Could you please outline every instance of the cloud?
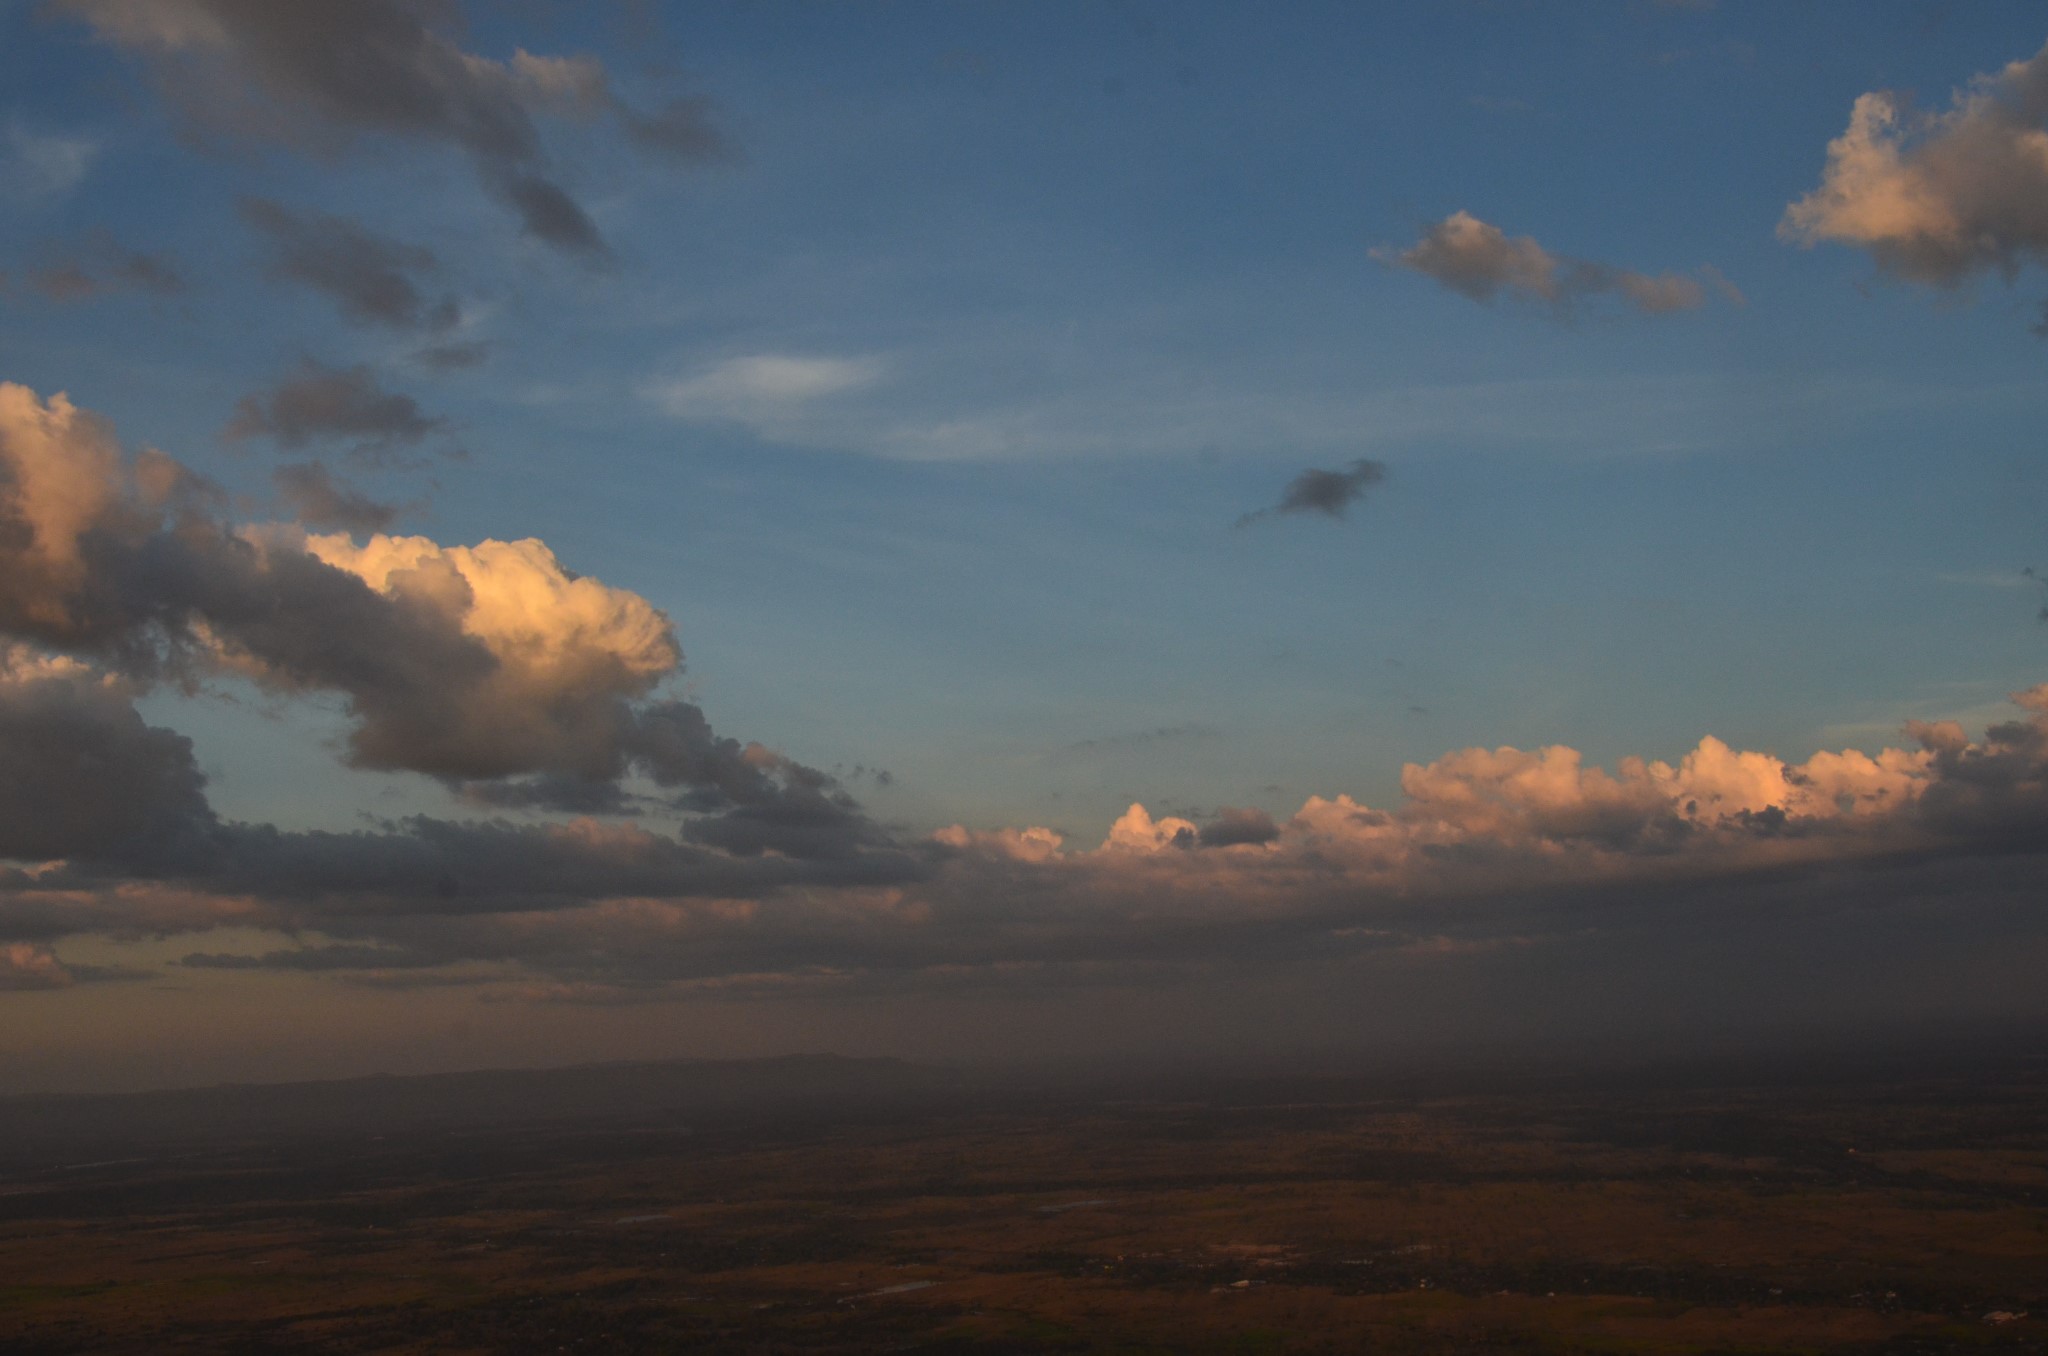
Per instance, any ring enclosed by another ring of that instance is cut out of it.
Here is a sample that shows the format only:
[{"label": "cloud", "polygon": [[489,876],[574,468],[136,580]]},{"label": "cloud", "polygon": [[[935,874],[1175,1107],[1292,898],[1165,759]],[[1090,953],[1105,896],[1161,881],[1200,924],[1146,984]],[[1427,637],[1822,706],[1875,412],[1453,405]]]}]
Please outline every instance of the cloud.
[{"label": "cloud", "polygon": [[885,371],[879,359],[766,354],[730,358],[692,374],[652,382],[643,388],[643,395],[674,418],[748,421],[770,415],[778,409],[795,407],[872,385]]},{"label": "cloud", "polygon": [[[1341,940],[1467,956],[1578,933],[1592,908],[1607,926],[1653,928],[1689,899],[1839,909],[1884,872],[1978,877],[2029,900],[2048,846],[2048,684],[2015,694],[2017,713],[1974,738],[1954,723],[1913,725],[1910,747],[1816,752],[1798,762],[1705,737],[1682,756],[1594,766],[1570,746],[1463,748],[1402,768],[1400,801],[1382,809],[1341,794],[1311,796],[1289,817],[1231,808],[1202,823],[1133,805],[1088,849],[1045,827],[947,828],[917,840],[871,820],[833,778],[770,748],[716,733],[702,709],[671,694],[683,657],[670,619],[644,597],[571,572],[538,540],[447,545],[422,537],[318,535],[293,524],[229,524],[218,492],[160,453],[125,454],[110,428],[65,400],[0,385],[0,808],[0,934],[14,977],[54,974],[52,945],[74,935],[153,936],[235,924],[305,941],[239,953],[202,947],[194,966],[296,969],[441,980],[633,986],[822,972],[900,986],[1031,968],[1250,964],[1259,956],[1321,954]],[[134,703],[161,682],[195,685],[230,673],[273,693],[332,697],[347,723],[341,756],[356,767],[437,777],[468,800],[473,815],[300,831],[224,819],[209,806],[191,742],[143,720]]]},{"label": "cloud", "polygon": [[90,138],[38,133],[11,118],[0,131],[0,192],[17,203],[36,204],[67,197],[85,177],[98,153],[98,144]]},{"label": "cloud", "polygon": [[1197,837],[1202,847],[1223,847],[1243,845],[1263,845],[1276,841],[1280,836],[1280,830],[1269,815],[1256,809],[1224,808],[1210,822],[1200,827]]},{"label": "cloud", "polygon": [[1461,210],[1428,228],[1419,243],[1405,250],[1375,249],[1372,255],[1383,263],[1416,271],[1467,297],[1487,304],[1502,296],[1545,304],[1560,313],[1568,313],[1576,302],[1595,295],[1614,295],[1647,315],[1695,308],[1705,303],[1706,289],[1697,279],[1677,274],[1650,275],[1553,253],[1528,236],[1509,237],[1501,230]]},{"label": "cloud", "polygon": [[16,942],[0,946],[0,991],[69,988],[75,981],[74,977],[47,946]]},{"label": "cloud", "polygon": [[1995,271],[2010,280],[2025,264],[2048,262],[2048,47],[2027,60],[2012,62],[1995,74],[1980,75],[1954,94],[1948,110],[1915,116],[1891,93],[1867,92],[1854,101],[1847,130],[1829,145],[1820,186],[1788,206],[1778,228],[1780,238],[1807,246],[1829,241],[1862,247],[1885,272],[1922,285],[1952,289],[1974,274]]},{"label": "cloud", "polygon": [[59,303],[92,300],[124,292],[141,292],[161,298],[181,295],[187,287],[179,268],[167,256],[127,249],[102,229],[89,232],[81,242],[50,251],[47,261],[27,271],[22,280],[30,290],[51,301]]},{"label": "cloud", "polygon": [[1290,482],[1277,505],[1243,514],[1234,525],[1241,528],[1273,514],[1320,513],[1332,518],[1342,518],[1352,504],[1360,500],[1371,487],[1384,481],[1387,467],[1376,461],[1362,458],[1353,461],[1345,470],[1335,471],[1312,468],[1303,472]]},{"label": "cloud", "polygon": [[538,540],[446,547],[422,537],[317,535],[293,526],[239,529],[216,519],[207,487],[158,452],[125,459],[111,429],[59,395],[45,402],[25,387],[0,384],[0,632],[102,661],[141,680],[180,670],[226,670],[282,691],[338,691],[355,721],[348,754],[358,765],[468,780],[553,772],[609,780],[638,759],[661,786],[692,786],[742,803],[808,774],[764,751],[718,743],[693,709],[676,703],[633,706],[681,668],[670,620],[640,596],[567,571]]},{"label": "cloud", "polygon": [[131,685],[72,660],[40,655],[16,644],[0,651],[0,859],[35,861],[79,856],[133,863],[161,860],[213,823],[188,739],[169,730],[147,726],[135,710]]},{"label": "cloud", "polygon": [[704,158],[723,146],[701,102],[676,104],[644,116],[615,98],[604,66],[592,56],[539,56],[520,50],[503,62],[463,49],[451,38],[461,14],[456,3],[407,4],[406,0],[57,0],[56,9],[89,25],[100,38],[146,59],[164,92],[196,132],[276,142],[331,154],[368,135],[457,148],[469,157],[488,190],[512,209],[529,235],[562,250],[601,259],[607,247],[587,214],[552,177],[536,117],[576,122],[614,116],[634,143],[670,158]]},{"label": "cloud", "polygon": [[243,220],[265,237],[272,250],[271,276],[297,283],[329,296],[349,320],[409,332],[441,333],[460,323],[461,310],[453,295],[430,301],[419,279],[437,274],[440,262],[431,250],[388,239],[345,217],[320,213],[296,214],[269,200],[245,197],[238,206]]},{"label": "cloud", "polygon": [[316,462],[280,466],[272,472],[273,482],[298,521],[315,530],[338,530],[359,535],[383,532],[398,517],[399,507],[369,498],[334,478],[323,464]]},{"label": "cloud", "polygon": [[412,360],[433,372],[450,372],[478,367],[488,359],[493,346],[487,341],[479,340],[453,343],[436,344],[420,350],[412,355]]},{"label": "cloud", "polygon": [[302,361],[296,373],[265,394],[243,397],[222,436],[231,443],[266,436],[282,447],[295,450],[328,439],[354,440],[351,454],[362,459],[377,461],[446,427],[445,420],[425,415],[412,397],[384,389],[366,364],[334,369],[309,359]]}]

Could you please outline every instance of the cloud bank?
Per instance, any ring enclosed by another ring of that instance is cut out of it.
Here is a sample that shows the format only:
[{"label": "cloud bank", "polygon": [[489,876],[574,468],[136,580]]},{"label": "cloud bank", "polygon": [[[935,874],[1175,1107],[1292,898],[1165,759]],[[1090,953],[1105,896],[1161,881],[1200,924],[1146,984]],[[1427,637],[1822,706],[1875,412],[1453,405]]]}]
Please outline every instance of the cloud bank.
[{"label": "cloud bank", "polygon": [[[762,745],[717,734],[702,710],[668,691],[683,662],[672,622],[644,597],[571,572],[538,540],[447,545],[419,536],[321,534],[297,523],[229,523],[220,493],[160,452],[126,453],[108,426],[60,396],[0,384],[0,882],[1,984],[53,990],[88,974],[58,952],[70,937],[193,936],[230,925],[275,936],[259,951],[194,946],[193,968],[287,970],[432,983],[580,986],[640,992],[766,975],[902,986],[993,976],[1307,956],[1431,937],[1460,953],[1572,934],[1597,907],[1609,926],[1653,927],[1686,899],[1748,896],[1770,883],[1779,908],[1851,908],[1875,871],[1961,871],[2010,892],[2037,878],[2048,840],[2048,684],[2015,694],[2016,715],[1974,738],[1954,723],[1911,725],[1901,748],[1818,752],[1798,763],[1707,737],[1676,761],[1632,757],[1602,769],[1570,747],[1462,749],[1402,769],[1400,803],[1382,809],[1341,794],[1311,796],[1286,818],[1239,806],[1201,822],[1132,805],[1091,848],[1048,826],[946,827],[924,836],[875,822],[833,778]],[[438,779],[460,812],[336,830],[290,831],[217,814],[189,738],[145,721],[135,701],[158,686],[227,680],[338,701],[348,724],[340,755],[355,767]]]}]

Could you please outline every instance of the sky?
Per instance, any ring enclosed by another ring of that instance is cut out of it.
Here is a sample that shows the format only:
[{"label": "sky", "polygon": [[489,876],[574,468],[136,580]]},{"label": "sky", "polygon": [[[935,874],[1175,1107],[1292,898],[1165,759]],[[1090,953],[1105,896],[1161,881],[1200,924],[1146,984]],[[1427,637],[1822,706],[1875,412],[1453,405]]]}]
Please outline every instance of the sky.
[{"label": "sky", "polygon": [[792,1049],[969,1059],[1781,1041],[2042,1020],[2048,832],[2048,465],[2048,30],[2036,5],[1677,3],[1244,6],[1200,3],[550,3],[546,0],[0,0],[0,1084],[27,1092]]}]

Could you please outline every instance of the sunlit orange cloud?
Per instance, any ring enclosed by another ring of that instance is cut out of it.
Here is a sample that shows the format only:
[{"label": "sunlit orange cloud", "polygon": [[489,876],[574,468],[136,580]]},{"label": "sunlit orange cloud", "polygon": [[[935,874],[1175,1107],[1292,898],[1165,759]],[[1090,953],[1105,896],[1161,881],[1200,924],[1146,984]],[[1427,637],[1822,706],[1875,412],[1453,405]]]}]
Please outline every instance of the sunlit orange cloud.
[{"label": "sunlit orange cloud", "polygon": [[[2022,715],[1973,739],[1954,723],[1912,725],[1913,747],[1818,752],[1799,762],[1705,738],[1675,762],[1633,757],[1603,769],[1570,747],[1463,749],[1401,769],[1402,801],[1379,809],[1342,794],[1312,796],[1281,823],[1254,809],[1224,809],[1205,822],[1132,805],[1094,846],[1070,846],[1050,827],[945,827],[921,837],[874,823],[832,779],[765,747],[715,735],[698,707],[660,695],[683,661],[670,619],[643,597],[572,573],[538,540],[446,546],[422,537],[311,535],[297,524],[230,524],[219,495],[159,452],[125,456],[109,427],[66,401],[7,384],[0,389],[0,771],[0,877],[0,940],[13,986],[64,982],[63,938],[188,935],[232,925],[268,930],[278,947],[245,955],[192,949],[192,967],[402,975],[404,983],[475,982],[478,964],[591,992],[773,973],[897,974],[1139,963],[1167,953],[1229,959],[1234,928],[1283,927],[1302,935],[1445,937],[1443,955],[1540,930],[1522,914],[1450,938],[1426,911],[1486,899],[1525,909],[1530,892],[1739,879],[1764,868],[1982,849],[2038,837],[2048,810],[2048,684],[2014,695]],[[198,684],[226,672],[283,693],[338,692],[352,726],[344,756],[361,767],[436,776],[465,797],[557,817],[411,821],[348,832],[287,832],[217,816],[189,739],[143,721],[135,699],[166,679]],[[1390,912],[1419,910],[1426,926],[1382,927]],[[609,817],[559,817],[578,795]]]}]

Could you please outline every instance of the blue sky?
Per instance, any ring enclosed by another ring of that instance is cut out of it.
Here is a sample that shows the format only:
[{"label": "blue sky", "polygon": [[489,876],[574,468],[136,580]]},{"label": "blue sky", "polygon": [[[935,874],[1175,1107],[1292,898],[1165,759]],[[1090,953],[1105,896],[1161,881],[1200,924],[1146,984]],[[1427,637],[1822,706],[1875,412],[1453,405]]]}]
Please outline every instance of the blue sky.
[{"label": "blue sky", "polygon": [[[0,377],[104,415],[130,450],[152,445],[224,487],[238,522],[290,519],[269,478],[278,463],[315,461],[398,512],[391,530],[453,544],[540,537],[569,570],[640,596],[671,618],[686,664],[660,691],[699,704],[716,728],[832,775],[890,835],[1044,824],[1091,848],[1132,801],[1200,823],[1233,806],[1286,820],[1310,795],[1398,805],[1404,769],[1464,748],[1572,746],[1591,764],[1681,757],[1707,735],[1795,763],[1818,751],[1900,747],[1903,721],[1958,719],[1973,738],[2047,673],[2032,565],[2044,565],[2039,241],[1933,287],[1842,235],[1803,246],[1778,230],[1789,205],[1815,190],[1858,96],[1888,90],[1935,116],[1974,78],[2033,57],[2048,34],[2028,4],[1289,5],[1277,14],[1204,4],[471,6],[447,43],[512,72],[519,52],[600,62],[609,101],[575,116],[526,89],[540,150],[502,163],[442,133],[394,134],[263,81],[252,47],[165,46],[114,0],[0,7]],[[420,770],[352,768],[335,755],[359,717],[349,690],[220,673],[137,692],[146,720],[190,736],[213,812],[231,822],[345,830],[406,815],[491,818]],[[327,214],[437,259],[416,280],[460,306],[454,326],[368,324],[287,277],[242,202],[253,197],[307,220]],[[1479,301],[1401,256],[1457,212],[1613,275],[1682,278],[1694,304],[1646,312],[1607,284],[1566,304],[1503,293]],[[322,429],[292,447],[223,432],[306,363],[364,372],[439,424],[378,454]],[[491,185],[505,164],[547,173],[603,236],[603,254],[539,240]],[[700,100],[720,152],[660,163],[630,146],[630,119],[674,96]],[[1367,458],[1386,474],[1342,514],[1268,514],[1299,474]],[[183,286],[58,297],[61,264],[112,274],[123,251],[161,262]],[[179,63],[221,61],[261,117],[180,102]],[[474,366],[435,371],[416,356],[432,344],[481,344]],[[178,0],[160,15],[234,16],[228,0]]]}]

